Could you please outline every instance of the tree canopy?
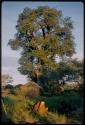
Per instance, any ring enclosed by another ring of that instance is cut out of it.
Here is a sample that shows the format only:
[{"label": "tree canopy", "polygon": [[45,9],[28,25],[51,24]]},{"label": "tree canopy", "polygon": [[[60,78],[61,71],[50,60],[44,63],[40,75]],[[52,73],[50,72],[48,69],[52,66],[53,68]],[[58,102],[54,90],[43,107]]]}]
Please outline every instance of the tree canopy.
[{"label": "tree canopy", "polygon": [[54,69],[59,66],[56,59],[55,60],[56,55],[57,55],[63,59],[65,57],[71,57],[75,52],[75,47],[74,38],[72,34],[73,26],[73,22],[71,19],[71,17],[63,17],[62,11],[58,10],[54,8],[51,8],[47,6],[39,6],[39,7],[35,9],[25,8],[21,14],[19,16],[16,27],[17,32],[15,35],[14,39],[10,39],[8,43],[9,46],[10,44],[11,49],[16,50],[22,49],[21,50],[21,57],[19,60],[20,67],[18,69],[23,75],[27,75],[28,77],[33,78],[36,76],[38,78],[42,73],[43,68],[46,69],[50,69],[48,68]]}]

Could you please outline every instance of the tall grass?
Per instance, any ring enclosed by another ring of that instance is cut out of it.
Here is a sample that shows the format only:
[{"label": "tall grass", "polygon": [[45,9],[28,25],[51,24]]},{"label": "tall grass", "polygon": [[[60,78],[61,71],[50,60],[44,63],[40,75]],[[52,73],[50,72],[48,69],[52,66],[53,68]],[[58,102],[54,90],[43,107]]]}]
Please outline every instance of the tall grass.
[{"label": "tall grass", "polygon": [[[13,95],[13,100],[11,95],[11,98],[5,97],[7,98],[2,99],[4,100],[4,104],[6,108],[7,114],[6,114],[11,120],[12,121],[14,122],[12,123],[35,123],[37,120],[37,123],[55,123],[53,124],[58,123],[66,123],[66,117],[64,115],[60,115],[57,113],[48,112],[48,114],[44,116],[39,115],[35,113],[34,115],[32,111],[31,113],[31,109],[29,105],[33,105],[34,102],[33,101],[28,99],[27,101],[25,97],[23,101],[23,97],[22,96],[22,101],[16,100],[15,100]],[[3,119],[3,121],[5,120],[6,122],[6,115]],[[9,119],[7,122],[9,123]],[[19,99],[18,96],[17,98]]]},{"label": "tall grass", "polygon": [[[5,97],[3,96],[2,98],[7,112],[8,113],[4,115],[4,112],[2,112],[3,117],[3,121],[7,123],[8,122],[9,124],[12,120],[13,123],[38,123],[61,124],[74,123],[78,123],[82,121],[82,119],[78,117],[82,117],[83,116],[82,113],[83,111],[81,109],[83,106],[83,98],[79,93],[79,92],[73,90],[69,91],[68,90],[62,93],[59,93],[55,95],[51,96],[38,96],[37,98],[33,99],[29,99],[29,98],[19,94],[15,95],[11,94],[9,94]],[[40,100],[45,101],[46,105],[47,108],[48,106],[48,113],[44,116],[38,115],[40,114],[35,113],[32,111],[32,107],[35,102],[40,101]],[[7,117],[8,115],[8,119]],[[81,110],[78,110],[79,109]]]}]

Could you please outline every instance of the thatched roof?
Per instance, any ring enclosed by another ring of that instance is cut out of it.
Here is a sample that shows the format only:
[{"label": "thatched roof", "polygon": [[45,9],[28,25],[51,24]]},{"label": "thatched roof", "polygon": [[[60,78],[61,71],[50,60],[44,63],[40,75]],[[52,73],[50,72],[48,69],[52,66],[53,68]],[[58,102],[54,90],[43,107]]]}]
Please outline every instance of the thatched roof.
[{"label": "thatched roof", "polygon": [[24,86],[27,87],[31,87],[29,86],[36,87],[41,89],[43,88],[36,83],[32,81],[31,81],[21,86],[24,87]]},{"label": "thatched roof", "polygon": [[31,98],[36,96],[40,95],[40,94],[43,90],[41,86],[40,86],[36,83],[32,81],[29,82],[19,87],[21,92],[22,93],[27,96],[31,97]]}]

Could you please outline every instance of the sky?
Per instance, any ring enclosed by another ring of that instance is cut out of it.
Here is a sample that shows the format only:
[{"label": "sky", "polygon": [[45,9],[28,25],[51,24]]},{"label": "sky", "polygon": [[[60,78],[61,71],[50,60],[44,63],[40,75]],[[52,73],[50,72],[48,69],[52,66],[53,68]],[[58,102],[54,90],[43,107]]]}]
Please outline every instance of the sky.
[{"label": "sky", "polygon": [[8,73],[13,77],[14,81],[13,85],[14,84],[23,84],[27,82],[26,76],[20,74],[17,69],[19,67],[18,60],[20,56],[20,51],[15,51],[11,50],[9,46],[7,46],[8,41],[13,38],[14,38],[14,34],[16,33],[16,29],[15,26],[16,26],[19,14],[23,11],[23,9],[27,7],[31,8],[35,8],[39,6],[47,6],[58,9],[58,10],[62,10],[62,12],[64,17],[67,16],[71,17],[72,21],[73,19],[74,25],[73,35],[75,38],[76,48],[76,55],[73,55],[73,58],[78,58],[79,60],[83,59],[84,47],[83,48],[84,42],[84,15],[84,6],[82,2],[46,2],[42,1],[44,2],[2,2],[2,20],[1,18],[2,26],[2,40],[1,38],[2,46],[2,73],[4,74]]}]

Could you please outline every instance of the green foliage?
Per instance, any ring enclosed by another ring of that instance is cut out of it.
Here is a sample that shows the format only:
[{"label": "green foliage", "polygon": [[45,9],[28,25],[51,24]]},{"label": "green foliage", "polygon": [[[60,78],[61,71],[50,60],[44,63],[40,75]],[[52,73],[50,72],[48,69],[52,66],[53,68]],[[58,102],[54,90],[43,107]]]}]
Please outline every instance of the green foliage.
[{"label": "green foliage", "polygon": [[9,84],[8,83],[5,87],[5,89],[13,89],[14,88],[13,85]]},{"label": "green foliage", "polygon": [[45,97],[41,96],[43,97],[38,97],[35,99],[39,100],[41,100],[45,101],[47,106],[48,106],[49,111],[53,111],[54,112],[58,111],[60,113],[64,113],[69,114],[67,113],[71,114],[70,113],[78,108],[83,106],[83,97],[79,95],[81,94],[78,93],[78,91],[72,90],[67,90],[62,93],[58,93],[55,95],[51,95],[51,98],[50,95],[48,99],[47,97],[49,96]]},{"label": "green foliage", "polygon": [[10,88],[10,93],[14,95],[16,95],[16,91],[13,87],[11,90]]},{"label": "green foliage", "polygon": [[[55,87],[59,85],[59,80],[62,80],[62,77],[66,75],[70,76],[68,75],[71,75],[75,77],[73,79],[75,80],[79,78],[80,75],[83,80],[83,62],[82,61],[78,61],[76,58],[76,60],[72,59],[70,60],[69,60],[66,62],[63,61],[59,63],[58,67],[54,69],[55,70],[43,68],[42,73],[42,75],[38,78],[40,79],[40,83],[43,87],[45,91],[50,91],[54,89]],[[74,86],[73,84],[71,88],[74,88]],[[43,82],[43,86],[42,84]],[[69,87],[70,89],[70,86]]]},{"label": "green foliage", "polygon": [[[36,77],[36,74],[38,77],[38,73],[35,73],[35,63],[38,67],[38,65],[41,65],[40,70],[38,68],[38,72],[42,73],[42,67],[53,69],[54,69],[59,66],[55,63],[55,58],[56,54],[60,56],[61,58],[64,56],[66,56],[71,57],[75,52],[75,50],[74,45],[75,47],[73,36],[72,37],[73,22],[72,22],[70,17],[67,17],[63,18],[63,15],[61,11],[56,9],[45,6],[43,7],[39,6],[41,7],[39,7],[35,9],[25,8],[21,14],[19,16],[17,23],[16,30],[17,28],[17,33],[15,34],[15,38],[10,40],[8,44],[13,50],[17,50],[20,48],[22,48],[21,57],[19,60],[20,66],[18,69],[22,74],[27,75],[27,77],[31,77],[32,78]],[[35,60],[36,58],[36,62]]]}]

